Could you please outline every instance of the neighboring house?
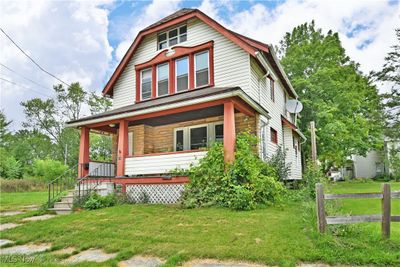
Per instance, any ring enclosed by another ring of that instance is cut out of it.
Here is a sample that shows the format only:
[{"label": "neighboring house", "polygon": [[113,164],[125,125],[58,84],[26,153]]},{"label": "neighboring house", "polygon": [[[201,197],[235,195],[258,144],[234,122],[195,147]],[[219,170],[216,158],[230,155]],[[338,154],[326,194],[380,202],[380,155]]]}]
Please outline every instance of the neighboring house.
[{"label": "neighboring house", "polygon": [[386,138],[384,142],[384,146],[382,151],[377,151],[373,150],[367,153],[365,157],[363,156],[355,155],[351,157],[352,163],[352,174],[353,178],[374,178],[377,176],[385,174],[393,174],[393,170],[390,169],[389,161],[390,157],[390,153],[393,149],[400,150],[400,141],[391,140]]},{"label": "neighboring house", "polygon": [[[228,30],[197,9],[182,9],[140,31],[103,90],[103,94],[113,98],[113,107],[110,111],[73,121],[68,122],[68,126],[81,129],[81,137],[79,163],[79,176],[112,176],[111,180],[115,183],[120,184],[127,193],[135,197],[142,191],[148,193],[151,202],[174,202],[179,196],[184,184],[188,182],[188,178],[168,175],[174,169],[185,169],[206,155],[207,149],[212,142],[223,141],[225,161],[229,162],[234,159],[235,136],[241,131],[249,131],[259,137],[260,156],[264,159],[274,154],[279,145],[286,149],[286,160],[290,167],[290,179],[302,179],[302,171],[300,146],[304,137],[294,124],[292,115],[286,111],[285,104],[288,99],[297,99],[297,95],[292,87],[271,47],[265,44]],[[89,147],[89,131],[103,132],[113,134],[113,163],[90,162]]]}]

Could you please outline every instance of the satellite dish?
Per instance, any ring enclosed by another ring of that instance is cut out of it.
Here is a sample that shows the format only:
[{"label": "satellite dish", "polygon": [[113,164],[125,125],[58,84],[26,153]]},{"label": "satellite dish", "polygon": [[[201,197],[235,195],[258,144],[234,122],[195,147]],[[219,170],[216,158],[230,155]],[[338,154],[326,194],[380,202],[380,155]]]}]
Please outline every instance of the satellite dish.
[{"label": "satellite dish", "polygon": [[303,108],[303,107],[302,103],[299,100],[293,99],[289,100],[288,100],[286,104],[286,109],[289,113],[293,113],[296,114],[301,112]]}]

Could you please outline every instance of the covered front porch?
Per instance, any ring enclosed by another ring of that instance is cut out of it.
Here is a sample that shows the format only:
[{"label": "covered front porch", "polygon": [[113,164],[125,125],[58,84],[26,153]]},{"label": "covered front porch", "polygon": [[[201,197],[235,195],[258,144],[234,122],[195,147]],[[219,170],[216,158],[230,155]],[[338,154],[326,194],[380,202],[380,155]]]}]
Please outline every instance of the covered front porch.
[{"label": "covered front porch", "polygon": [[[118,120],[110,120],[99,123],[81,126],[81,137],[79,163],[79,177],[110,177],[119,179],[121,183],[146,182],[156,182],[156,178],[161,183],[166,181],[187,182],[185,178],[170,175],[177,170],[186,170],[192,165],[196,165],[200,159],[206,155],[208,147],[214,142],[222,141],[224,145],[224,155],[227,162],[234,160],[234,148],[236,132],[247,131],[257,134],[257,112],[242,100],[236,97],[224,99],[172,109],[125,118]],[[90,131],[102,132],[112,135],[112,162],[102,163],[91,161],[89,155],[90,147],[89,136]]]}]

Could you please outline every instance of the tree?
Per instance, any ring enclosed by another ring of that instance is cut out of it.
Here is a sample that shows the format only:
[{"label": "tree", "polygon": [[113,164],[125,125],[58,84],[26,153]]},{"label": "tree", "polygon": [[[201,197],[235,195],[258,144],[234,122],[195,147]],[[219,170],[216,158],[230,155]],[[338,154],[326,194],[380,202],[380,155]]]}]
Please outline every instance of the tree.
[{"label": "tree", "polygon": [[385,62],[381,71],[377,72],[372,72],[372,76],[384,84],[385,83],[391,85],[391,91],[382,95],[384,102],[386,120],[385,131],[385,135],[395,140],[400,140],[400,28],[395,30],[398,44],[392,46],[392,51],[389,52],[385,58]]},{"label": "tree", "polygon": [[[382,143],[382,108],[377,90],[370,79],[366,77],[360,72],[356,63],[350,60],[341,44],[338,34],[330,31],[326,34],[322,33],[321,29],[316,29],[313,21],[295,27],[291,33],[287,33],[281,41],[279,51],[281,62],[290,80],[304,105],[299,127],[306,135],[310,136],[309,127],[310,121],[315,121],[317,127],[319,159],[324,163],[332,164],[340,165],[344,163],[347,157],[353,154],[365,155],[368,150],[380,147]],[[306,155],[310,154],[309,146],[302,146],[309,148],[304,151]]]},{"label": "tree", "polygon": [[8,147],[11,135],[11,134],[8,128],[12,121],[7,121],[6,117],[3,111],[1,109],[0,111],[0,147],[3,148]]},{"label": "tree", "polygon": [[93,115],[104,112],[108,111],[111,107],[112,105],[112,103],[110,99],[96,94],[95,92],[91,92],[88,99],[88,103],[90,110],[91,114]]}]

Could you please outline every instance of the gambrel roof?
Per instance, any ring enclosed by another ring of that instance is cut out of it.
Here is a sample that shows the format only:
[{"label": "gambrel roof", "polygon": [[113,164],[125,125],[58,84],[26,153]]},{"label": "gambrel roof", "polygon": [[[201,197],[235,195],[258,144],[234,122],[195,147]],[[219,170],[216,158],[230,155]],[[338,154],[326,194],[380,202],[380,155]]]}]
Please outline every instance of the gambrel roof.
[{"label": "gambrel roof", "polygon": [[197,18],[236,44],[252,56],[258,60],[257,57],[258,53],[262,53],[279,77],[286,90],[292,97],[297,98],[297,94],[295,92],[281,66],[271,46],[255,40],[227,29],[216,21],[197,9],[184,8],[164,18],[140,31],[114,72],[103,90],[103,95],[113,95],[113,87],[129,62],[145,36],[154,33],[185,21],[192,18]]}]

